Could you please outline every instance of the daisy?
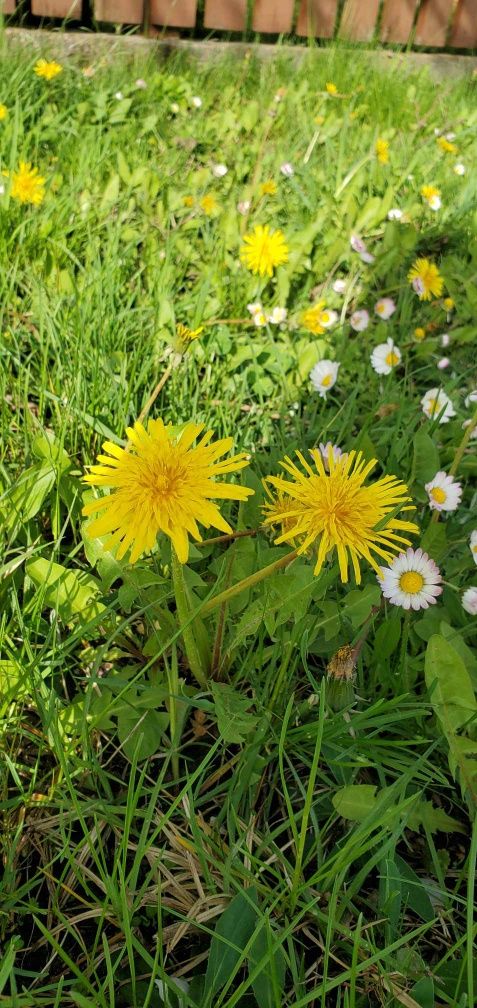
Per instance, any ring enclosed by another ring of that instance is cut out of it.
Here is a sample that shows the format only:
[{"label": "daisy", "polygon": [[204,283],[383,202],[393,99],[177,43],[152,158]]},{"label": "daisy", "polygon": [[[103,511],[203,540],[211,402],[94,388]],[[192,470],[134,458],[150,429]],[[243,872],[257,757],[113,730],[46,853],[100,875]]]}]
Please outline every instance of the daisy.
[{"label": "daisy", "polygon": [[335,293],[340,294],[344,293],[346,289],[346,281],[342,279],[336,279],[333,283],[332,288]]},{"label": "daisy", "polygon": [[360,254],[366,251],[366,244],[358,235],[352,234],[350,238],[350,243],[352,250]]},{"label": "daisy", "polygon": [[449,367],[451,362],[449,358],[447,357],[443,357],[438,360],[437,365],[437,366],[439,370],[443,370]]},{"label": "daisy", "polygon": [[147,89],[147,83],[144,79],[140,78],[139,78],[135,80],[135,87],[140,90],[144,90]]},{"label": "daisy", "polygon": [[251,205],[251,203],[248,199],[243,201],[239,201],[237,205],[237,209],[240,214],[243,215],[247,214],[250,209]]},{"label": "daisy", "polygon": [[389,141],[382,138],[378,138],[375,145],[375,151],[377,159],[383,165],[389,163]]},{"label": "daisy", "polygon": [[388,320],[396,310],[396,305],[394,301],[390,298],[385,297],[378,300],[375,305],[375,313],[379,315],[383,320]]},{"label": "daisy", "polygon": [[425,258],[417,258],[408,274],[408,279],[414,290],[419,296],[419,300],[431,300],[432,296],[438,297],[442,294],[443,286],[443,280],[437,267],[429,260]]},{"label": "daisy", "polygon": [[401,352],[395,345],[392,339],[389,337],[386,343],[380,344],[375,347],[370,358],[372,367],[377,374],[386,375],[390,374],[394,368],[400,364],[401,360]]},{"label": "daisy", "polygon": [[451,401],[444,391],[438,388],[432,388],[425,393],[421,400],[422,409],[425,415],[432,420],[439,418],[440,424],[449,422],[456,414]]},{"label": "daisy", "polygon": [[425,609],[436,602],[438,596],[442,593],[441,576],[439,569],[433,560],[420,548],[416,550],[410,548],[394,559],[388,568],[382,568],[378,576],[378,580],[384,596],[391,604],[414,610]]},{"label": "daisy", "polygon": [[477,423],[475,423],[470,419],[468,419],[463,422],[462,427],[465,430],[470,427],[472,428],[470,434],[470,440],[477,440]]},{"label": "daisy", "polygon": [[314,367],[310,373],[310,379],[313,386],[322,398],[326,398],[326,395],[336,382],[340,363],[325,359],[318,362]]},{"label": "daisy", "polygon": [[191,100],[191,104],[197,109],[201,107],[202,105],[202,99],[198,96],[193,96]]},{"label": "daisy", "polygon": [[432,480],[424,485],[429,498],[429,506],[431,510],[442,511],[452,511],[456,510],[461,500],[462,492],[461,484],[455,481],[452,476],[448,475],[443,471],[439,471]]},{"label": "daisy", "polygon": [[455,174],[459,176],[461,176],[465,175],[466,171],[465,165],[462,163],[456,163],[453,168]]},{"label": "daisy", "polygon": [[264,311],[260,302],[249,304],[248,303],[247,307],[252,316],[254,323],[257,327],[264,327],[267,323],[267,317]]},{"label": "daisy", "polygon": [[421,195],[430,208],[435,211],[440,209],[442,205],[440,194],[440,190],[431,185],[426,185],[421,188]]},{"label": "daisy", "polygon": [[288,250],[282,230],[271,231],[269,226],[256,225],[253,232],[245,235],[240,255],[241,260],[252,273],[272,277],[275,267],[288,261]]},{"label": "daisy", "polygon": [[477,587],[471,586],[463,593],[462,598],[462,606],[466,612],[472,615],[477,615]]},{"label": "daisy", "polygon": [[227,165],[219,163],[212,166],[212,173],[214,177],[219,178],[223,177],[227,174],[228,170]]},{"label": "daisy", "polygon": [[267,316],[268,322],[274,325],[279,325],[285,322],[287,318],[287,308],[276,306]]},{"label": "daisy", "polygon": [[49,81],[53,79],[61,73],[63,69],[62,65],[61,65],[55,61],[48,61],[41,57],[34,66],[34,72],[39,77]]},{"label": "daisy", "polygon": [[114,96],[117,101],[122,101],[124,97],[123,93],[121,91],[117,91]]},{"label": "daisy", "polygon": [[465,398],[464,402],[466,408],[469,408],[473,403],[477,403],[477,389],[475,389],[470,392]]},{"label": "daisy", "polygon": [[285,178],[291,178],[294,174],[294,169],[292,164],[288,162],[284,162],[280,167],[280,171]]},{"label": "daisy", "polygon": [[[397,511],[413,509],[406,485],[393,476],[386,476],[365,486],[365,481],[376,464],[376,460],[366,461],[361,452],[353,451],[335,461],[330,450],[328,457],[329,473],[325,468],[320,450],[315,448],[310,452],[315,467],[308,463],[300,452],[296,453],[304,472],[287,456],[280,464],[288,476],[269,476],[266,481],[291,503],[281,516],[282,532],[276,541],[280,543],[293,536],[301,540],[298,553],[304,553],[310,548],[317,546],[317,558],[314,573],[318,575],[330,553],[336,551],[342,583],[348,582],[350,560],[357,585],[361,582],[360,560],[364,559],[380,574],[379,561],[390,561],[396,553],[410,543],[401,533],[414,533],[419,531],[414,523],[397,518]],[[289,521],[292,526],[284,530],[283,521]]]},{"label": "daisy", "polygon": [[470,549],[475,563],[477,564],[477,529],[471,532],[469,544]]},{"label": "daisy", "polygon": [[440,339],[441,346],[442,348],[446,348],[449,346],[450,342],[450,337],[448,333],[442,333]]},{"label": "daisy", "polygon": [[403,211],[398,208],[391,208],[388,213],[387,216],[390,221],[400,221],[403,216]]},{"label": "daisy", "polygon": [[305,311],[302,316],[302,325],[309,331],[315,334],[319,335],[324,333],[326,329],[335,324],[338,318],[337,311],[326,309],[324,301],[320,301]]},{"label": "daisy", "polygon": [[326,472],[329,472],[329,459],[330,453],[335,463],[341,458],[347,458],[348,454],[343,452],[339,446],[333,444],[333,443],[329,441],[325,444],[323,443],[319,443],[318,448],[321,454]]},{"label": "daisy", "polygon": [[365,309],[361,309],[356,311],[351,315],[350,320],[350,324],[353,329],[358,332],[362,332],[368,327],[370,319],[369,312]]},{"label": "daisy", "polygon": [[[178,436],[170,425],[166,427],[161,419],[150,419],[146,430],[139,421],[126,431],[131,446],[124,448],[108,441],[103,444],[104,454],[98,456],[98,462],[83,479],[89,485],[109,488],[109,495],[87,502],[82,513],[88,517],[99,512],[99,516],[89,525],[88,534],[93,538],[106,536],[107,547],[118,546],[117,557],[121,560],[130,549],[130,563],[135,563],[144,552],[153,550],[159,532],[170,538],[180,563],[186,563],[189,555],[189,535],[200,543],[201,537],[197,523],[228,533],[232,531],[212,499],[244,500],[254,492],[244,487],[216,482],[216,477],[240,470],[248,464],[247,455],[241,453],[227,460],[218,460],[232,448],[232,437],[212,442],[212,431],[204,431],[204,424],[187,423]],[[201,439],[193,445],[201,433]]]}]

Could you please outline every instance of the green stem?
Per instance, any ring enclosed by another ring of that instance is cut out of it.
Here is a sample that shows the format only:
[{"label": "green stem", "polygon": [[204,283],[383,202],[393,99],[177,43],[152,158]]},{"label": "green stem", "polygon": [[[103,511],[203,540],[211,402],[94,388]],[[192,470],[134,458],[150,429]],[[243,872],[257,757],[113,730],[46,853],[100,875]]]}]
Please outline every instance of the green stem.
[{"label": "green stem", "polygon": [[292,878],[290,900],[292,912],[294,911],[298,899],[308,827],[313,801],[314,791],[321,751],[324,723],[325,701],[325,680],[323,679],[321,685],[318,712],[318,721],[316,725],[316,736],[314,753],[307,786],[300,832],[296,846],[296,852],[295,865]]},{"label": "green stem", "polygon": [[227,602],[232,598],[244,591],[255,586],[263,580],[289,565],[298,556],[298,551],[294,550],[266,567],[247,577],[238,582],[234,585],[210,599],[199,609],[201,617]]},{"label": "green stem", "polygon": [[207,688],[207,678],[196,641],[196,636],[194,632],[194,624],[189,604],[182,565],[178,559],[174,548],[172,548],[172,579],[178,616],[186,654],[192,674],[202,688]]}]

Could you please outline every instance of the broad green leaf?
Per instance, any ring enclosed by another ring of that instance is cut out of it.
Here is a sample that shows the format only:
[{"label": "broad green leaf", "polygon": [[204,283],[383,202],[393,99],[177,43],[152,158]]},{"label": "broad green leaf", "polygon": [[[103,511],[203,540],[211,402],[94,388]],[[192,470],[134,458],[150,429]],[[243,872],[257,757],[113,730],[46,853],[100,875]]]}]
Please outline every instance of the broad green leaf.
[{"label": "broad green leaf", "polygon": [[122,708],[118,716],[118,734],[124,754],[130,760],[136,758],[141,761],[155,754],[161,747],[162,736],[169,726],[169,715],[165,712],[158,712],[154,710],[149,710],[144,713],[140,710],[131,705],[127,710]]},{"label": "broad green leaf", "polygon": [[46,608],[55,609],[67,623],[76,615],[80,615],[84,624],[107,610],[103,603],[97,600],[98,590],[98,584],[94,578],[84,572],[68,570],[61,565],[40,557],[26,564],[26,573],[43,594],[43,604]]},{"label": "broad green leaf", "polygon": [[420,428],[414,436],[413,447],[414,451],[413,462],[413,472],[416,480],[422,483],[430,482],[439,470],[439,456],[437,448],[434,441],[424,428]]},{"label": "broad green leaf", "polygon": [[277,948],[275,952],[272,952],[274,933],[267,917],[262,927],[253,941],[249,954],[249,972],[252,973],[257,966],[263,961],[263,966],[260,972],[251,983],[258,1005],[262,1008],[276,1008],[276,1005],[283,1003],[283,996],[286,964],[284,954],[281,948]]},{"label": "broad green leaf", "polygon": [[462,659],[456,650],[445,637],[435,634],[429,639],[425,659],[425,678],[431,701],[446,735],[454,734],[477,715],[477,705],[470,677]]},{"label": "broad green leaf", "polygon": [[369,584],[362,589],[354,589],[347,594],[344,600],[343,607],[344,615],[350,619],[352,625],[355,629],[362,625],[370,614],[373,607],[379,605],[381,597],[381,592],[378,585]]},{"label": "broad green leaf", "polygon": [[116,173],[110,176],[110,178],[104,190],[100,203],[100,210],[108,209],[118,201],[120,188],[120,176]]},{"label": "broad green leaf", "polygon": [[397,613],[391,616],[381,623],[376,632],[374,640],[374,657],[376,661],[382,661],[390,657],[396,649],[401,639],[401,615]]},{"label": "broad green leaf", "polygon": [[258,717],[247,712],[253,701],[239,693],[231,685],[213,682],[211,687],[215,705],[215,711],[220,734],[225,742],[239,744],[244,742],[247,735],[256,728]]},{"label": "broad green leaf", "polygon": [[422,535],[420,545],[423,550],[428,553],[431,558],[436,561],[440,560],[445,554],[447,550],[447,535],[445,525],[441,522],[430,522],[427,528]]},{"label": "broad green leaf", "polygon": [[0,506],[5,515],[5,521],[8,528],[12,529],[18,521],[27,522],[39,512],[44,501],[55,482],[56,474],[55,467],[50,463],[45,462],[31,467],[24,472],[19,480],[8,492]]},{"label": "broad green leaf", "polygon": [[364,820],[373,809],[377,803],[378,797],[376,793],[377,785],[361,785],[357,784],[343,787],[332,796],[332,803],[336,811],[341,817],[349,820],[358,822]]},{"label": "broad green leaf", "polygon": [[207,1004],[214,1004],[214,996],[225,984],[230,978],[231,974],[244,957],[243,952],[255,929],[257,921],[256,893],[254,889],[248,889],[237,894],[221,916],[216,925],[210,948],[206,975],[205,988],[207,995]]},{"label": "broad green leaf", "polygon": [[394,860],[398,878],[397,879],[401,887],[403,905],[405,905],[425,921],[432,921],[436,916],[433,906],[426,888],[426,883],[414,871],[399,855],[395,854]]}]

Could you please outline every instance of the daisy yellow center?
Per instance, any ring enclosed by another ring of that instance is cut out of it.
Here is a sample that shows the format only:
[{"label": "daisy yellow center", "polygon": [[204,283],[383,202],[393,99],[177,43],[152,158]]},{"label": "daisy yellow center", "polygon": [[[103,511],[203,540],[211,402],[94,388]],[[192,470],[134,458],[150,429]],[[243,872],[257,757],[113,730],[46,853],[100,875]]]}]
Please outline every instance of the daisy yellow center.
[{"label": "daisy yellow center", "polygon": [[130,549],[130,562],[134,563],[142,553],[152,549],[160,532],[169,536],[180,562],[186,563],[189,551],[189,535],[197,541],[202,541],[197,523],[227,532],[232,531],[211,498],[244,500],[253,492],[246,488],[216,482],[217,476],[242,469],[248,463],[244,453],[224,461],[218,461],[232,447],[232,439],[224,439],[211,444],[212,432],[206,432],[194,447],[193,442],[203,430],[203,425],[188,423],[178,437],[159,420],[150,420],[147,430],[138,422],[127,430],[130,446],[123,448],[106,441],[103,447],[108,454],[98,456],[98,462],[84,478],[85,483],[111,489],[107,496],[88,502],[83,511],[86,516],[100,513],[89,525],[88,534],[92,538],[106,536],[108,545],[118,547],[117,555],[120,560]]},{"label": "daisy yellow center", "polygon": [[441,407],[437,399],[431,398],[428,402],[429,413],[433,416],[440,411]]},{"label": "daisy yellow center", "polygon": [[329,373],[322,378],[321,382],[322,386],[327,387],[329,387],[332,381],[332,375]]},{"label": "daisy yellow center", "polygon": [[386,364],[391,367],[396,366],[399,362],[399,358],[394,351],[390,351],[387,355],[385,359]]},{"label": "daisy yellow center", "polygon": [[[316,544],[318,554],[314,573],[318,575],[330,551],[336,549],[341,579],[345,584],[348,580],[348,569],[350,560],[357,584],[361,581],[360,560],[364,559],[379,573],[380,569],[378,560],[390,560],[410,541],[401,534],[418,531],[416,524],[396,518],[398,511],[412,508],[407,487],[393,476],[386,476],[368,486],[364,485],[366,478],[376,464],[376,460],[366,461],[361,454],[353,451],[335,460],[329,452],[327,472],[319,450],[314,448],[311,452],[315,470],[299,452],[296,453],[305,473],[287,456],[281,464],[289,478],[271,476],[266,479],[287,502],[288,509],[281,512],[282,535],[278,537],[277,543],[295,538],[300,542],[298,552],[303,553]],[[266,518],[265,524],[271,524],[270,518]],[[290,524],[285,532],[285,521]]]},{"label": "daisy yellow center", "polygon": [[328,311],[322,311],[320,316],[320,320],[323,325],[326,325],[329,321],[330,317]]},{"label": "daisy yellow center", "polygon": [[399,583],[399,587],[404,593],[413,595],[419,593],[422,589],[425,583],[422,575],[415,571],[407,571],[400,576]]},{"label": "daisy yellow center", "polygon": [[430,494],[432,498],[435,502],[439,504],[443,504],[447,499],[447,495],[443,489],[439,487],[435,487],[431,489]]}]

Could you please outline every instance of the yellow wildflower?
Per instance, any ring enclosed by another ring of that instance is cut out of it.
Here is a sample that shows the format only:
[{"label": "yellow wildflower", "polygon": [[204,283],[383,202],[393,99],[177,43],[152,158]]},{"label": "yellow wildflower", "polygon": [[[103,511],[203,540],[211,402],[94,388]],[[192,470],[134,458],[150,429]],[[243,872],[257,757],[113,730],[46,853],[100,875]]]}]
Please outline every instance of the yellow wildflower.
[{"label": "yellow wildflower", "polygon": [[261,195],[275,195],[277,192],[277,185],[274,180],[270,179],[261,184],[260,191]]},{"label": "yellow wildflower", "polygon": [[444,137],[437,137],[437,143],[440,148],[444,153],[457,154],[458,152],[458,147],[453,143],[448,140]]},{"label": "yellow wildflower", "polygon": [[382,164],[387,164],[389,161],[389,142],[382,138],[378,138],[375,145],[375,151],[378,161]]},{"label": "yellow wildflower", "polygon": [[48,61],[41,57],[34,66],[34,71],[37,76],[49,81],[53,79],[61,73],[63,69],[62,65],[55,61]]},{"label": "yellow wildflower", "polygon": [[327,82],[325,86],[327,93],[332,96],[336,96],[338,92],[338,90],[337,85],[333,82]]},{"label": "yellow wildflower", "polygon": [[271,277],[275,267],[288,261],[288,250],[282,230],[271,231],[269,226],[256,225],[253,232],[245,235],[240,255],[241,260],[252,273]]},{"label": "yellow wildflower", "polygon": [[408,274],[408,279],[416,293],[419,295],[420,300],[431,300],[432,297],[440,297],[443,289],[443,279],[434,263],[425,258],[417,258]]},{"label": "yellow wildflower", "polygon": [[200,201],[200,206],[204,213],[209,216],[213,215],[218,208],[218,204],[216,199],[214,195],[210,194],[206,194]]},{"label": "yellow wildflower", "polygon": [[29,162],[21,161],[18,170],[12,174],[11,197],[23,204],[39,205],[43,201],[45,193],[44,190],[45,179],[39,175],[38,168],[33,168]]},{"label": "yellow wildflower", "polygon": [[0,121],[2,121],[6,118],[8,114],[8,110],[6,105],[2,103],[0,103]]}]

